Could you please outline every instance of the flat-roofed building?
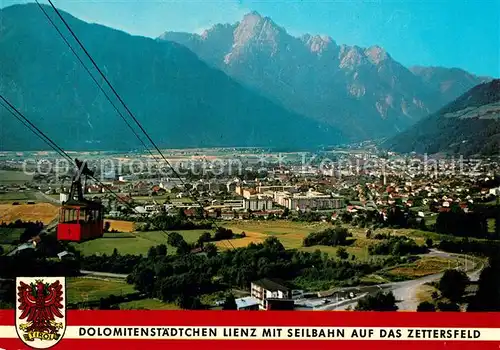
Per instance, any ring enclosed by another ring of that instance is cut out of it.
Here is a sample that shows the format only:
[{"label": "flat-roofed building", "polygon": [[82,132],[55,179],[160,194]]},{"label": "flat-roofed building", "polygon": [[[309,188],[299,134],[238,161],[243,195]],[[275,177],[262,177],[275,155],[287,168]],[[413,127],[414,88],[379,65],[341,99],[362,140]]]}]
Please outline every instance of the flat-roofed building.
[{"label": "flat-roofed building", "polygon": [[300,193],[276,192],[274,198],[278,204],[287,208],[290,210],[298,210],[313,209],[318,210],[343,208],[344,204],[344,200],[340,197],[333,197],[330,195],[324,194],[319,192],[309,191],[310,192]]},{"label": "flat-roofed building", "polygon": [[254,211],[265,211],[273,209],[273,201],[272,197],[265,196],[261,195],[254,195],[252,196],[244,199],[244,203],[245,209],[248,209]]}]

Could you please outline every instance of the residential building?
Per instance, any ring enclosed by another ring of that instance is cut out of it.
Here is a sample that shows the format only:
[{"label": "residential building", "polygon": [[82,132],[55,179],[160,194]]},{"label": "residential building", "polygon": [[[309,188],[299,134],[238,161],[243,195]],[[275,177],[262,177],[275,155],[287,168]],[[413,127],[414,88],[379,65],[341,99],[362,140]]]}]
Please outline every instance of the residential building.
[{"label": "residential building", "polygon": [[295,188],[294,186],[286,185],[281,185],[279,186],[258,186],[256,189],[258,193],[262,194],[269,191],[274,192],[280,192],[287,191],[292,192]]},{"label": "residential building", "polygon": [[313,191],[307,191],[309,192],[301,193],[277,192],[275,194],[275,200],[278,204],[287,208],[290,210],[298,210],[313,209],[317,210],[328,209],[336,209],[341,208],[345,205],[343,199],[339,197],[333,197],[329,195]]},{"label": "residential building", "polygon": [[264,211],[271,210],[273,207],[273,201],[271,197],[269,197],[261,195],[254,195],[244,199],[244,205],[245,209],[255,211]]},{"label": "residential building", "polygon": [[292,299],[292,291],[288,287],[284,286],[282,282],[278,280],[266,279],[260,279],[262,280],[255,281],[251,283],[251,296],[255,298],[259,301],[259,305],[260,309],[268,309],[268,299],[281,299],[285,300]]},{"label": "residential building", "polygon": [[253,188],[244,188],[243,190],[242,188],[241,194],[244,198],[249,199],[253,196],[257,194],[256,190]]}]

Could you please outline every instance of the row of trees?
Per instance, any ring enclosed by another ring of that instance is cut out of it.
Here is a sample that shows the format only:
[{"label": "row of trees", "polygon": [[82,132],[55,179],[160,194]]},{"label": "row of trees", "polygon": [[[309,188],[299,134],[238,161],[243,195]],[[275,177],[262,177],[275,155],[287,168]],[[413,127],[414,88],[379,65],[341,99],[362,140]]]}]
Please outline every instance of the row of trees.
[{"label": "row of trees", "polygon": [[[113,254],[109,255],[105,254],[101,255],[81,256],[79,259],[81,267],[85,270],[96,271],[125,274],[126,273],[130,273],[133,269],[139,262],[143,258],[139,255],[120,255],[115,247]],[[165,255],[166,253],[166,245],[165,247]],[[162,248],[158,245],[159,249]]]},{"label": "row of trees", "polygon": [[406,228],[412,228],[426,230],[425,220],[421,218],[417,217],[415,213],[402,205],[393,205],[387,209],[386,217],[376,210],[368,210],[361,212],[359,212],[354,215],[348,212],[343,212],[340,216],[340,220],[344,223],[350,224],[364,228],[369,227],[381,228],[383,227]]},{"label": "row of trees", "polygon": [[461,210],[452,211],[446,212],[442,212],[438,214],[435,226],[435,231],[439,233],[454,235],[454,236],[484,237],[488,236],[487,218],[480,213],[472,212],[474,213],[466,213]]},{"label": "row of trees", "polygon": [[393,236],[388,239],[376,244],[372,245],[368,247],[369,254],[374,255],[385,255],[402,256],[407,255],[422,254],[428,252],[428,248],[425,246],[420,246],[412,239],[402,236]]},{"label": "row of trees", "polygon": [[31,238],[38,235],[42,230],[45,225],[41,222],[33,222],[27,221],[17,220],[8,224],[4,222],[0,223],[0,228],[11,230],[20,229],[25,229],[18,237],[14,237],[10,235],[5,235],[9,238],[5,239],[0,234],[0,243],[9,244],[17,244],[23,242],[25,242]]},{"label": "row of trees", "polygon": [[180,209],[178,215],[169,215],[164,212],[158,214],[152,217],[148,222],[144,223],[137,223],[135,228],[139,231],[169,230],[182,230],[205,229],[212,229],[212,223],[205,221],[195,222],[187,218],[183,210],[184,209]]},{"label": "row of trees", "polygon": [[348,244],[347,237],[352,237],[352,233],[351,233],[345,228],[338,226],[326,229],[322,231],[309,234],[303,241],[303,245],[306,247],[318,245],[335,246]]},{"label": "row of trees", "polygon": [[488,241],[487,243],[483,241],[471,240],[464,238],[460,241],[452,240],[442,240],[438,245],[438,249],[449,252],[456,253],[472,254],[484,256],[491,256],[495,254],[500,251],[500,242],[496,241]]}]

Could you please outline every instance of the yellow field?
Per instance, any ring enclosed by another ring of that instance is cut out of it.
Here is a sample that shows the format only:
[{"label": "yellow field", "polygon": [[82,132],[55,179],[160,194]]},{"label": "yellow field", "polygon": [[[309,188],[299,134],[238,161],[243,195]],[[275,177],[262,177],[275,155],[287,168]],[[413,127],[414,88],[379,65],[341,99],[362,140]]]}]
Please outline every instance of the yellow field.
[{"label": "yellow field", "polygon": [[134,230],[134,222],[129,221],[117,220],[112,220],[106,219],[103,221],[111,223],[110,224],[110,230],[116,230],[120,232],[133,232]]},{"label": "yellow field", "polygon": [[[277,237],[286,249],[299,249],[303,251],[312,252],[318,249],[334,257],[339,247],[316,246],[308,247],[302,247],[303,240],[309,233],[320,231],[330,227],[331,228],[333,224],[325,223],[313,223],[297,222],[282,220],[273,220],[271,221],[240,221],[228,223],[225,227],[230,229],[235,233],[240,233],[245,232],[246,237],[231,240],[231,245],[226,241],[217,242],[216,245],[221,249],[244,247],[251,243],[261,243],[269,236],[273,236]],[[348,253],[355,256],[359,259],[369,259],[368,247],[373,244],[380,243],[380,240],[366,238],[366,229],[350,226],[352,225],[343,225],[352,233],[355,240],[353,244],[345,247]],[[412,229],[385,229],[377,229],[372,235],[380,233],[395,235],[404,235],[413,238],[418,244],[423,245],[427,237],[433,233]],[[411,274],[411,271],[406,271],[400,270],[402,274],[408,273]],[[430,273],[422,271],[423,275]]]},{"label": "yellow field", "polygon": [[40,221],[47,224],[57,218],[58,214],[58,207],[54,205],[47,203],[38,203],[30,205],[24,204],[17,205],[7,204],[0,204],[0,222],[4,222],[8,223],[13,222],[19,219],[25,221]]},{"label": "yellow field", "polygon": [[[244,247],[251,243],[261,243],[269,236],[276,236],[287,249],[301,248],[303,240],[309,233],[322,230],[332,225],[324,223],[310,223],[294,222],[282,220],[274,221],[244,221],[232,223],[226,226],[235,233],[240,233],[245,232],[246,237],[230,240],[233,247]],[[232,248],[228,242],[224,241],[215,243],[219,248],[224,249]]]},{"label": "yellow field", "polygon": [[[231,244],[225,240],[216,242],[216,246],[221,249],[236,248],[245,247],[252,243],[258,244],[263,242],[267,236],[267,235],[261,233],[245,231],[246,237],[230,240]],[[242,233],[235,230],[232,231],[236,233]]]}]

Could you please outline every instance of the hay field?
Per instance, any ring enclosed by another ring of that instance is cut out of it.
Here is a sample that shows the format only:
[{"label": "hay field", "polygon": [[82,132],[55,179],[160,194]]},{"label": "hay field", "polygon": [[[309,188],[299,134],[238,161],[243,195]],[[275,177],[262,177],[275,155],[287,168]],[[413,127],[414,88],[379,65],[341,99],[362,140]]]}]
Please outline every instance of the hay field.
[{"label": "hay field", "polygon": [[216,242],[216,245],[221,249],[244,247],[251,243],[261,243],[269,236],[275,236],[279,239],[286,249],[291,249],[300,248],[304,239],[309,233],[319,231],[332,226],[325,223],[309,223],[295,222],[283,220],[275,220],[271,221],[246,221],[232,222],[225,226],[238,234],[245,232],[246,237],[231,240],[232,247],[227,241]]},{"label": "hay field", "polygon": [[6,204],[0,204],[0,222],[4,222],[8,223],[13,222],[19,219],[25,221],[40,221],[44,223],[44,224],[48,224],[52,221],[58,217],[58,212],[59,208],[53,204],[47,203],[37,203],[35,204],[22,204],[18,205]]},{"label": "hay field", "polygon": [[119,220],[105,219],[104,218],[104,222],[109,222],[110,224],[110,229],[112,230],[116,230],[120,232],[133,232],[134,230],[134,222],[130,221]]}]

